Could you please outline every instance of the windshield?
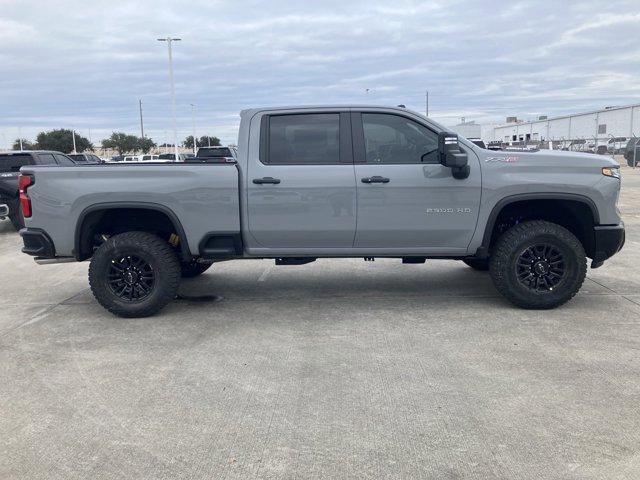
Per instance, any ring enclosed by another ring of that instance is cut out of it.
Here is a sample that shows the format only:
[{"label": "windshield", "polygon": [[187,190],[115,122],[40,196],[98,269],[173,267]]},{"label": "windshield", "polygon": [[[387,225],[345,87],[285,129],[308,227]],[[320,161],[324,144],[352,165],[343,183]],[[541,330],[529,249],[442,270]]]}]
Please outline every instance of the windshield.
[{"label": "windshield", "polygon": [[220,148],[199,148],[197,157],[232,157],[233,155],[230,149],[226,147]]}]

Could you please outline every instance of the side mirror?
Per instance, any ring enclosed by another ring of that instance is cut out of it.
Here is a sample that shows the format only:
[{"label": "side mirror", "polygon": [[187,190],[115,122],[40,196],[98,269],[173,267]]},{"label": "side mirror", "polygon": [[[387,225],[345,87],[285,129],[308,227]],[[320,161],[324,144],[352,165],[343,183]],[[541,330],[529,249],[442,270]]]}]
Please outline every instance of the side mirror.
[{"label": "side mirror", "polygon": [[440,163],[446,167],[451,168],[453,177],[457,179],[464,179],[468,177],[470,173],[470,168],[468,165],[468,158],[466,153],[461,150],[458,142],[458,138],[457,134],[449,132],[440,132],[439,137],[438,152],[439,150]]}]

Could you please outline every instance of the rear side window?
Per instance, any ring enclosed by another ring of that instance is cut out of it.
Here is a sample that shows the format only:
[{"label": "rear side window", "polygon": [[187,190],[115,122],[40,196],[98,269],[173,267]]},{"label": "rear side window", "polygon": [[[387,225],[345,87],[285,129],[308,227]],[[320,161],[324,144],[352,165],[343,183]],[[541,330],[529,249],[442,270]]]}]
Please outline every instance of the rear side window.
[{"label": "rear side window", "polygon": [[18,172],[22,166],[28,165],[32,165],[34,163],[32,158],[30,154],[20,154],[16,155],[0,155],[0,172]]},{"label": "rear side window", "polygon": [[290,165],[295,164],[307,165],[322,164],[340,164],[340,117],[338,113],[329,114],[308,114],[274,115],[269,117],[268,152],[266,163]]},{"label": "rear side window", "polygon": [[56,164],[56,160],[54,158],[53,154],[47,154],[49,153],[45,154],[38,154],[38,156],[39,164],[44,165],[54,165]]}]

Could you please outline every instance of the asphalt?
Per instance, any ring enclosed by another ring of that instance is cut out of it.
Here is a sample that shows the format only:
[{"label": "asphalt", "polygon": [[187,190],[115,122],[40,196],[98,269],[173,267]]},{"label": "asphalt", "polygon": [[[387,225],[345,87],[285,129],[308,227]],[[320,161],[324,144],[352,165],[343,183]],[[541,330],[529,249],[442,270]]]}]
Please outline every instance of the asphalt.
[{"label": "asphalt", "polygon": [[87,287],[87,263],[39,266],[19,251],[21,240],[6,221],[0,223],[0,479],[196,479],[294,478],[449,479],[640,479],[640,170],[624,169],[620,207],[628,230],[624,250],[598,270],[590,270],[581,292],[569,304],[549,312],[523,311],[510,306],[497,294],[488,276],[454,261],[429,261],[424,265],[401,265],[398,260],[323,260],[303,266],[276,267],[270,261],[241,261],[218,264],[198,279],[182,282],[181,296],[156,317],[132,320],[113,317],[96,303]]}]

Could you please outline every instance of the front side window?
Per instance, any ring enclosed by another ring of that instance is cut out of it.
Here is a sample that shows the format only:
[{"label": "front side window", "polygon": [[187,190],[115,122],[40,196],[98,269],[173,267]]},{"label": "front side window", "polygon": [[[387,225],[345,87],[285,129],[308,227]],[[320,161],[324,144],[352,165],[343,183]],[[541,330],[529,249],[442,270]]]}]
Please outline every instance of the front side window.
[{"label": "front side window", "polygon": [[339,133],[340,129],[340,119],[339,114],[308,114],[274,115],[269,118],[269,139],[268,164],[336,164],[340,163]]},{"label": "front side window", "polygon": [[373,114],[363,113],[362,117],[365,143],[366,163],[371,164],[397,164],[438,163],[438,135],[427,128],[405,117],[389,114]]},{"label": "front side window", "polygon": [[74,163],[68,156],[60,154],[54,154],[55,160],[59,165],[68,166],[72,166],[75,164]]}]

